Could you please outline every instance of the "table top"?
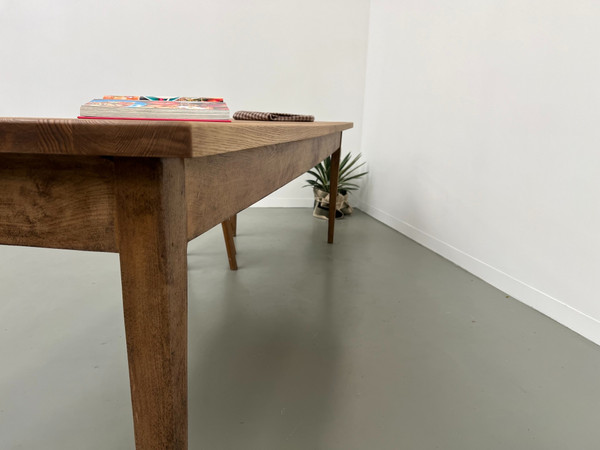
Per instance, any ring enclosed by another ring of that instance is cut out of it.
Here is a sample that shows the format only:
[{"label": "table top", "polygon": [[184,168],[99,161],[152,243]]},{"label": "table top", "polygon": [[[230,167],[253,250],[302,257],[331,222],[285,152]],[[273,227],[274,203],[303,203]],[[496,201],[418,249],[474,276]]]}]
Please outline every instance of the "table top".
[{"label": "table top", "polygon": [[353,127],[352,122],[293,122],[233,121],[229,123],[155,121],[133,120],[64,119],[44,118],[0,118],[0,154],[5,153],[69,155],[129,156],[146,157],[179,157],[186,158],[206,156],[319,137],[339,132]]}]

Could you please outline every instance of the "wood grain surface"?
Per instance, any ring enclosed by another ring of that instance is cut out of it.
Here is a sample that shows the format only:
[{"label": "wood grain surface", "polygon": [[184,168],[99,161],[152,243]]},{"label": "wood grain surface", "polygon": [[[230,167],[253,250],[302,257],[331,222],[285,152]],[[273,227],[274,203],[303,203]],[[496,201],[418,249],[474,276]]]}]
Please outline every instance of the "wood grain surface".
[{"label": "wood grain surface", "polygon": [[45,154],[163,157],[195,157],[225,153],[263,146],[296,141],[340,132],[352,127],[352,123],[342,122],[269,122],[235,121],[228,123],[178,122],[156,121],[73,119],[0,118],[0,153],[22,153]]},{"label": "wood grain surface", "polygon": [[235,121],[231,123],[211,124],[195,124],[192,128],[192,136],[193,156],[198,156],[225,153],[265,146],[302,140],[332,134],[338,134],[347,129],[352,128],[352,123],[340,122],[271,122],[249,121]]},{"label": "wood grain surface", "polygon": [[336,133],[313,139],[268,146],[256,149],[185,160],[186,178],[186,198],[188,205],[188,239],[192,239],[261,199],[302,174],[339,148],[342,133]]},{"label": "wood grain surface", "polygon": [[12,119],[0,118],[0,153],[20,153],[70,155],[138,156],[157,157],[177,157],[190,154],[191,145],[190,130],[184,123],[145,121],[122,121],[63,119]]},{"label": "wood grain surface", "polygon": [[0,244],[101,251],[116,251],[114,228],[113,166],[111,161],[100,157],[72,157],[41,155],[22,155],[0,154]]},{"label": "wood grain surface", "polygon": [[184,167],[182,159],[115,158],[117,213],[117,234],[119,243],[124,312],[136,446],[140,450],[187,450],[187,253]]}]

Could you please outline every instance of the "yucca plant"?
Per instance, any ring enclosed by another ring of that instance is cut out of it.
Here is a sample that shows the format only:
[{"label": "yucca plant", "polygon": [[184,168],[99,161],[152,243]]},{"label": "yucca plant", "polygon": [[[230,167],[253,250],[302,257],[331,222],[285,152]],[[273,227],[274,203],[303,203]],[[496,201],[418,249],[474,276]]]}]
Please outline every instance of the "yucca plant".
[{"label": "yucca plant", "polygon": [[[357,164],[361,156],[360,152],[354,159],[349,152],[340,162],[338,181],[338,191],[344,195],[348,191],[358,190],[359,186],[354,182],[359,178],[367,174],[367,171],[358,173],[355,172],[366,163]],[[303,187],[311,187],[329,193],[330,189],[331,157],[327,157],[324,161],[315,166],[315,167],[307,173],[311,175],[316,179],[306,179],[307,184]]]}]

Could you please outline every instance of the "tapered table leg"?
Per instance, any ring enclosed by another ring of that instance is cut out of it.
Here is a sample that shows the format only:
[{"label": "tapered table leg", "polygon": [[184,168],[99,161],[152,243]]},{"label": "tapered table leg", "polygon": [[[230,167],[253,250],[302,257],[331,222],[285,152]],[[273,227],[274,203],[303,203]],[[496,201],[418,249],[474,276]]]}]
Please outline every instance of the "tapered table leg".
[{"label": "tapered table leg", "polygon": [[237,236],[237,213],[230,218],[233,236]]},{"label": "tapered table leg", "polygon": [[340,161],[341,149],[339,149],[333,153],[331,157],[330,182],[330,190],[328,226],[328,243],[333,243],[334,235],[334,227],[335,223],[336,207],[338,188],[339,169]]},{"label": "tapered table leg", "polygon": [[183,160],[172,158],[115,158],[117,223],[117,239],[120,257],[124,312],[136,446],[136,450],[187,450],[187,249],[184,169]]},{"label": "tapered table leg", "polygon": [[236,257],[236,249],[233,237],[234,235],[232,224],[232,219],[230,218],[222,222],[222,227],[225,244],[229,262],[230,270],[234,271],[238,269]]}]

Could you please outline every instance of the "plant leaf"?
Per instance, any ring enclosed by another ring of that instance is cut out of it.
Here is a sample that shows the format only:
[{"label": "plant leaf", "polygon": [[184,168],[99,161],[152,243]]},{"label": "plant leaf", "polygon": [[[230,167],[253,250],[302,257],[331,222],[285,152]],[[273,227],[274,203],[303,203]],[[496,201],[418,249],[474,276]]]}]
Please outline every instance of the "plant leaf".
[{"label": "plant leaf", "polygon": [[355,165],[361,156],[361,154],[358,154],[348,165],[344,167],[344,170],[340,170],[340,175],[344,175],[353,171],[365,164],[364,162],[355,167]]},{"label": "plant leaf", "polygon": [[342,181],[345,182],[355,179],[359,178],[367,174],[369,172],[363,172],[349,177],[347,177]]},{"label": "plant leaf", "polygon": [[[341,190],[351,191],[359,189],[359,185],[355,183],[349,183],[349,181],[357,179],[365,175],[369,172],[367,171],[357,173],[357,170],[365,164],[364,162],[357,164],[363,153],[360,153],[352,159],[351,153],[347,153],[340,162],[338,176],[338,189]],[[316,179],[306,179],[307,184],[302,187],[312,187],[322,190],[326,192],[330,192],[331,177],[331,155],[306,173]]]},{"label": "plant leaf", "polygon": [[340,172],[343,170],[348,163],[349,158],[350,160],[351,155],[349,152],[342,160],[340,163]]}]

